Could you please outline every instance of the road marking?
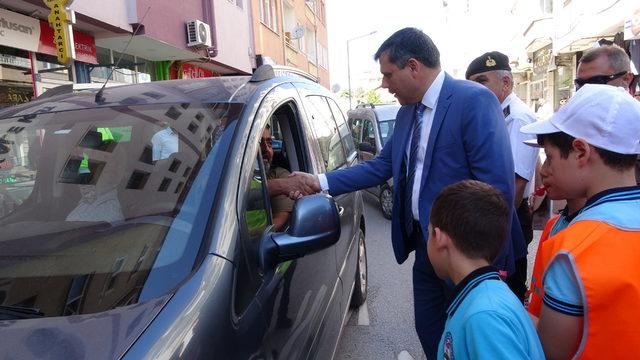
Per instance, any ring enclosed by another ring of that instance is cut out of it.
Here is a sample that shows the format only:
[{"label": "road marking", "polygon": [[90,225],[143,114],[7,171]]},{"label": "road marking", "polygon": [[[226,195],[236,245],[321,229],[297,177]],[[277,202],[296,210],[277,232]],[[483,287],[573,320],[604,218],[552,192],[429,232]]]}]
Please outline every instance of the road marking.
[{"label": "road marking", "polygon": [[398,354],[397,360],[414,360],[414,358],[410,355],[408,351],[404,350]]},{"label": "road marking", "polygon": [[360,326],[368,326],[370,325],[368,309],[366,300],[359,308],[358,311],[358,318],[357,325]]}]

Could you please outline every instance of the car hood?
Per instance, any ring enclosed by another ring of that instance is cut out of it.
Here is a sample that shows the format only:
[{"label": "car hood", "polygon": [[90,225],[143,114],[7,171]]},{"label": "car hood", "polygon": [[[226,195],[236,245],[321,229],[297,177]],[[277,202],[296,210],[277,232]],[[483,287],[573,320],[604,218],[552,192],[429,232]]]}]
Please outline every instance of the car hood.
[{"label": "car hood", "polygon": [[2,337],[0,344],[0,353],[4,354],[2,358],[13,359],[63,359],[68,360],[89,358],[94,359],[117,359],[122,357],[129,348],[156,316],[167,302],[171,296],[167,295],[149,301],[104,312],[92,314],[17,320],[0,321],[0,330]]}]

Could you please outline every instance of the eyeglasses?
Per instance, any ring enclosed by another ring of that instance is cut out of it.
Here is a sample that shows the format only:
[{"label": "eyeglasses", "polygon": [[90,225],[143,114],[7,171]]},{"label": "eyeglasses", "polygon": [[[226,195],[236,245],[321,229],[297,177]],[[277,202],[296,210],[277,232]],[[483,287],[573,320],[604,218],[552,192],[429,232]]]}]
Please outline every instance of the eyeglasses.
[{"label": "eyeglasses", "polygon": [[265,146],[272,147],[272,138],[266,138],[262,137],[261,140],[260,144],[261,146]]},{"label": "eyeglasses", "polygon": [[606,84],[610,81],[614,80],[623,76],[628,72],[626,70],[621,72],[610,75],[598,75],[585,79],[575,78],[574,83],[577,91],[579,89],[584,85],[587,84]]}]

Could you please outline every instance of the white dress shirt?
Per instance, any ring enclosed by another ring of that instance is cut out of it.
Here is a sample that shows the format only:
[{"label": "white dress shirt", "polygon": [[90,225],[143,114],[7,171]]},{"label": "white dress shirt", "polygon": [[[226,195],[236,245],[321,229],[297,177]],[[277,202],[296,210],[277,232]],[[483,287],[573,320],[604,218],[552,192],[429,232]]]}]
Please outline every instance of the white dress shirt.
[{"label": "white dress shirt", "polygon": [[534,178],[535,167],[539,149],[534,147],[528,146],[523,142],[526,140],[536,139],[536,135],[520,133],[520,128],[526,125],[536,122],[536,115],[526,104],[512,92],[501,104],[503,111],[509,106],[509,113],[505,118],[505,123],[511,146],[514,165],[515,173],[529,182],[522,197],[527,198],[532,191],[532,181]]},{"label": "white dress shirt", "polygon": [[[412,212],[415,220],[419,220],[419,205],[420,189],[422,181],[422,176],[427,146],[438,100],[445,77],[445,73],[441,70],[424,95],[421,102],[426,108],[423,114],[420,141],[416,162],[416,170],[412,192]],[[411,133],[407,142],[406,157],[406,163],[409,163],[410,140],[412,135]]]},{"label": "white dress shirt", "polygon": [[[419,220],[419,196],[425,156],[436,107],[445,77],[444,71],[440,71],[424,95],[421,101],[426,107],[423,115],[420,140],[419,149],[417,154],[415,179],[412,191],[412,210],[414,219]],[[329,190],[328,182],[324,174],[318,174],[318,178],[322,190],[325,191]],[[408,139],[405,152],[406,156],[405,160],[408,165],[408,160],[410,148],[410,141],[412,134],[410,133]]]}]

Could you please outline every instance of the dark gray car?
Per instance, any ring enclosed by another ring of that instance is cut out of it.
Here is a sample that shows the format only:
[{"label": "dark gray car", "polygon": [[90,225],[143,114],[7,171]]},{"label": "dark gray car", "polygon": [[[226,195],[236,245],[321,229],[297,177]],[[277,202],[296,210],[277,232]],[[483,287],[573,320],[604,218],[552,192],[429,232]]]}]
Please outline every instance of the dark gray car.
[{"label": "dark gray car", "polygon": [[264,126],[269,123],[278,146],[279,165],[294,170],[318,173],[353,165],[357,155],[346,121],[328,91],[303,76],[263,65],[252,77],[229,77],[158,82],[55,95],[0,112],[0,351],[5,358],[92,359],[214,359],[323,359],[332,358],[350,305],[359,306],[366,298],[366,274],[365,225],[360,192],[331,197],[322,193],[297,200],[285,232],[273,232],[265,169],[259,144]]},{"label": "dark gray car", "polygon": [[[379,105],[367,104],[361,104],[355,109],[348,111],[348,120],[354,140],[358,148],[358,156],[361,161],[368,160],[374,157],[379,153],[393,133],[396,116],[400,106],[392,104]],[[378,198],[383,216],[388,219],[391,219],[393,202],[393,181],[390,179],[379,186],[367,189],[367,191]]]}]

